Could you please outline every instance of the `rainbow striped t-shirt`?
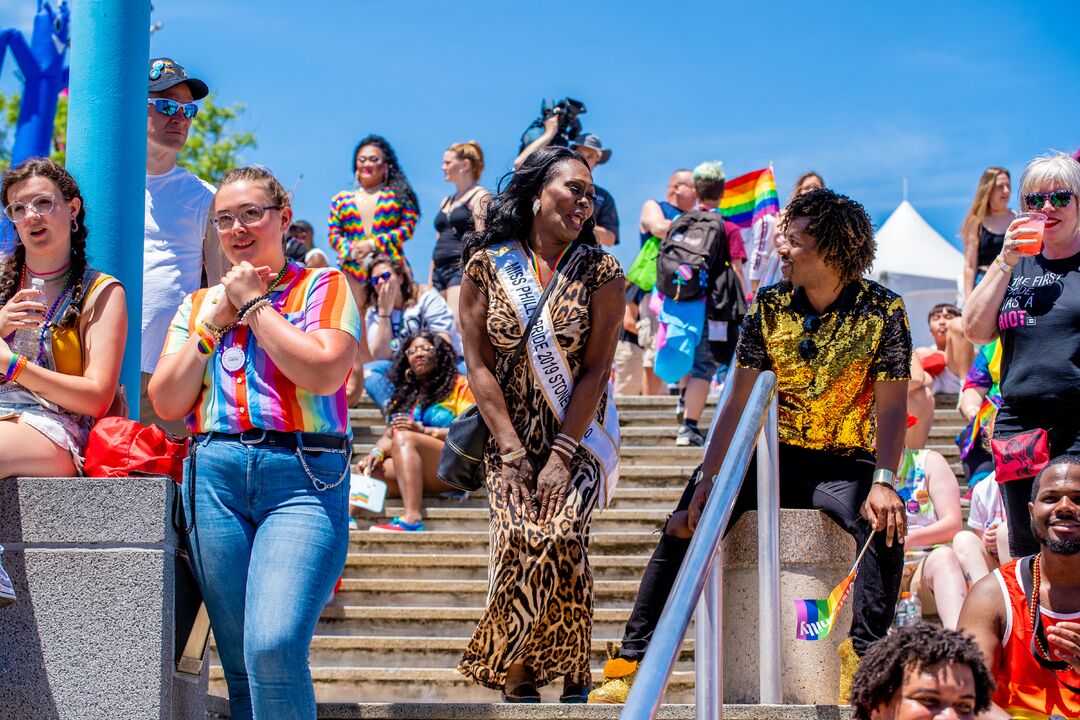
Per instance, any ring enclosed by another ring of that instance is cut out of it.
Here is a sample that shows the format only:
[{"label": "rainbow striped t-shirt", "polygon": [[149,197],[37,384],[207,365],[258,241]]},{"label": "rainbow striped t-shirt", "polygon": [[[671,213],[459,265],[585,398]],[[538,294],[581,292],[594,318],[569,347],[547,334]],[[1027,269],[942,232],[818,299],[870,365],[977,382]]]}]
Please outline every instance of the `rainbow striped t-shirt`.
[{"label": "rainbow striped t-shirt", "polygon": [[[187,427],[195,433],[217,432],[237,433],[254,428],[288,432],[339,433],[351,435],[344,385],[331,395],[320,396],[295,386],[258,345],[257,340],[246,325],[241,324],[224,335],[207,364],[198,401],[185,420]],[[358,343],[360,336],[359,314],[344,275],[339,270],[327,268],[308,269],[289,261],[289,267],[278,290],[271,294],[272,307],[304,332],[326,329],[336,329],[349,333]],[[223,285],[188,294],[171,323],[162,355],[177,353],[193,333],[198,322],[212,311],[213,303],[224,295]],[[244,365],[233,373],[222,365],[222,352],[233,346],[242,347],[245,353]]]}]

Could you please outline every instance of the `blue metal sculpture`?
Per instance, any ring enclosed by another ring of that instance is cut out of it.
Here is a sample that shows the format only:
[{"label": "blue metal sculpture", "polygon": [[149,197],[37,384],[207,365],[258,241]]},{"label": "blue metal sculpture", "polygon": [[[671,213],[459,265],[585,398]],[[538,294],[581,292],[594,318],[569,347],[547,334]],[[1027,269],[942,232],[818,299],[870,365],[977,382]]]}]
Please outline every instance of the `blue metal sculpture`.
[{"label": "blue metal sculpture", "polygon": [[66,58],[70,40],[70,14],[66,0],[62,0],[56,11],[46,0],[38,0],[30,44],[19,30],[10,28],[0,30],[0,69],[9,46],[24,80],[24,87],[12,151],[12,167],[29,157],[46,156],[50,153],[59,94],[68,86],[69,70]]}]

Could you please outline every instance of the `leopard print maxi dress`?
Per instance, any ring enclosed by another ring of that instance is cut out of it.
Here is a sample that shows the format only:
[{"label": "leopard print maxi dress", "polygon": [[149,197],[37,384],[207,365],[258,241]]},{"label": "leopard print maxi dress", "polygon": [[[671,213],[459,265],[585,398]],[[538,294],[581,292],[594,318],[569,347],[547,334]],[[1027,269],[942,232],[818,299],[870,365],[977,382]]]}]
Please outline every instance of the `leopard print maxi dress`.
[{"label": "leopard print maxi dress", "polygon": [[[486,483],[490,504],[490,532],[489,587],[486,608],[457,669],[483,686],[502,690],[509,665],[521,662],[534,673],[538,688],[561,676],[583,685],[592,683],[589,664],[593,613],[593,579],[587,555],[591,515],[598,502],[603,472],[596,458],[580,447],[572,461],[569,496],[563,509],[548,526],[540,527],[510,511],[499,488],[501,468],[498,445],[491,439],[485,453]],[[583,247],[561,276],[548,301],[557,340],[564,352],[573,378],[580,377],[591,322],[589,307],[592,293],[608,282],[624,277],[617,259],[597,247]],[[560,424],[535,383],[527,357],[523,356],[504,384],[506,404],[514,426],[538,472],[544,466]],[[510,356],[521,337],[527,318],[519,320],[500,284],[487,254],[475,256],[464,270],[488,299],[487,331],[496,350],[497,376],[505,379]],[[602,424],[610,400],[605,393],[597,409],[597,421]]]}]

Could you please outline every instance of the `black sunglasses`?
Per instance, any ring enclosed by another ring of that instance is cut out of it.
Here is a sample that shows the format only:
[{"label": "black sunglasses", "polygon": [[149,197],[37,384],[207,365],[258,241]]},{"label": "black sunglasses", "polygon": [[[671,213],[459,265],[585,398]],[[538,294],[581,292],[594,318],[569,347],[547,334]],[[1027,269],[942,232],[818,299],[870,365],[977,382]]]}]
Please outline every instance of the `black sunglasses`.
[{"label": "black sunglasses", "polygon": [[1060,209],[1068,206],[1074,195],[1073,191],[1069,190],[1059,190],[1048,193],[1030,193],[1023,196],[1024,202],[1026,207],[1031,210],[1040,210],[1048,200],[1053,207]]},{"label": "black sunglasses", "polygon": [[[799,353],[802,358],[807,361],[812,360],[817,357],[819,350],[815,342],[812,338],[806,338],[799,343],[797,347]],[[804,331],[811,334],[816,332],[821,326],[821,318],[818,316],[808,316],[804,318],[802,325]]]}]

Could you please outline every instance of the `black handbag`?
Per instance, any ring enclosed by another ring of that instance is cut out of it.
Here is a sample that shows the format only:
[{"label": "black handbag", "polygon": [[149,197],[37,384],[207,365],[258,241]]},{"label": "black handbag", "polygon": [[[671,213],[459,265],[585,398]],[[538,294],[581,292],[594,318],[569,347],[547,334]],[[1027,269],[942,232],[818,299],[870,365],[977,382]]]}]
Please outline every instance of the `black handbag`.
[{"label": "black handbag", "polygon": [[[444,446],[441,452],[437,475],[441,481],[459,490],[470,492],[476,491],[484,485],[484,450],[490,436],[490,432],[476,404],[472,404],[450,423]],[[560,276],[560,270],[556,268],[541,297],[507,366],[508,372],[514,368],[524,352],[526,341]]]}]

